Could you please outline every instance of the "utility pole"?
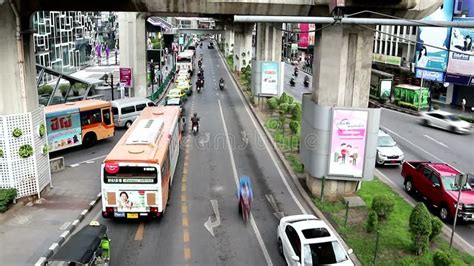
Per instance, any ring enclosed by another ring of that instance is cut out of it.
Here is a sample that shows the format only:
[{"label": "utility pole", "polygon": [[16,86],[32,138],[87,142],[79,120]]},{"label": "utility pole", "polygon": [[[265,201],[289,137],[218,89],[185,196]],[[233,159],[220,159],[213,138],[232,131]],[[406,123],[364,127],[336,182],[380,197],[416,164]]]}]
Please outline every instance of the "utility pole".
[{"label": "utility pole", "polygon": [[114,99],[114,94],[113,79],[113,73],[110,74],[111,80],[111,84],[110,82],[111,90],[111,96],[113,102]]}]

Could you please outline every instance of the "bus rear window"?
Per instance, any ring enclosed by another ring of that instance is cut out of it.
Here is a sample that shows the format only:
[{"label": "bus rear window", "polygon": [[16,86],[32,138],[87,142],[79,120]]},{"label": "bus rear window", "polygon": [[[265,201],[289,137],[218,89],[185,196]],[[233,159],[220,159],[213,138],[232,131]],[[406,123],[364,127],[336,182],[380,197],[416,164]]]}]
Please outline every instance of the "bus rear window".
[{"label": "bus rear window", "polygon": [[191,59],[189,58],[178,58],[177,61],[179,63],[191,63]]},{"label": "bus rear window", "polygon": [[118,171],[118,172],[113,174],[107,172],[104,168],[104,183],[113,184],[157,184],[157,169],[154,167],[147,167],[125,166],[121,166]]}]

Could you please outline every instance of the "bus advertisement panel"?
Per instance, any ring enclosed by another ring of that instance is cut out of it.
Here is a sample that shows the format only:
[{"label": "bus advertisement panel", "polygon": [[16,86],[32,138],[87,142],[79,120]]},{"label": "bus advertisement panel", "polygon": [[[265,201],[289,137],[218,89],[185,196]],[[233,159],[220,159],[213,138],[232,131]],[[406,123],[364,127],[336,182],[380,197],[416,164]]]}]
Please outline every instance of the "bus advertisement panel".
[{"label": "bus advertisement panel", "polygon": [[71,147],[80,145],[82,144],[81,127],[79,109],[70,109],[63,111],[55,112],[46,114],[48,145],[51,151],[55,151]]}]

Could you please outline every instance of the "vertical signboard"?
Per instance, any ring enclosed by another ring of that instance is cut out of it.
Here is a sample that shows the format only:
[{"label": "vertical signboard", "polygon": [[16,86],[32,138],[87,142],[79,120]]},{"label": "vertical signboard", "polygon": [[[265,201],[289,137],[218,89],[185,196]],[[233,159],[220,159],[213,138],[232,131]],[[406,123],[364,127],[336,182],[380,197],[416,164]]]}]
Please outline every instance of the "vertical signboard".
[{"label": "vertical signboard", "polygon": [[307,49],[309,44],[309,32],[308,34],[309,28],[309,24],[307,23],[300,23],[299,26],[300,30],[299,37],[299,43],[298,41],[299,48],[303,49]]},{"label": "vertical signboard", "polygon": [[[417,68],[440,72],[445,72],[447,67],[448,59],[448,52],[450,36],[450,28],[442,27],[419,27],[417,36],[416,55],[415,61]],[[444,4],[439,9],[429,16],[422,20],[429,22],[430,20],[443,21],[451,21],[453,16],[454,4],[453,0],[444,0]],[[431,46],[439,47],[445,49],[438,49]]]},{"label": "vertical signboard", "polygon": [[356,177],[360,178],[363,176],[365,152],[367,133],[368,111],[364,110],[344,109],[334,108],[332,115],[332,127],[330,147],[329,175],[334,175]]},{"label": "vertical signboard", "polygon": [[278,91],[279,69],[279,62],[261,62],[261,87],[260,94],[265,95],[278,95]]},{"label": "vertical signboard", "polygon": [[123,83],[125,87],[132,87],[132,69],[130,68],[121,68],[119,69],[120,77],[120,83]]},{"label": "vertical signboard", "polygon": [[80,118],[79,109],[76,108],[63,111],[50,113],[46,114],[47,135],[48,141],[48,146],[50,149],[50,151],[55,151],[75,146],[82,145],[82,135]]},{"label": "vertical signboard", "polygon": [[[474,28],[453,28],[451,38],[451,45],[450,47],[451,51],[449,57],[448,72],[454,74],[469,76],[474,76],[474,56],[472,55],[474,52],[473,38],[474,38]],[[469,19],[454,19],[454,21],[465,21],[474,22],[474,17]]]}]

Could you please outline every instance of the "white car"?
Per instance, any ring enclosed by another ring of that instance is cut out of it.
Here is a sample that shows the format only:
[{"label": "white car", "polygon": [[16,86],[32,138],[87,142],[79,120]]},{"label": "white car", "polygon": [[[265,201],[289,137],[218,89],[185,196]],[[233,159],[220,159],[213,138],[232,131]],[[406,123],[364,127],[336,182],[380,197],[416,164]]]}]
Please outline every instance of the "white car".
[{"label": "white car", "polygon": [[279,252],[285,259],[288,265],[302,266],[305,265],[354,265],[349,256],[353,252],[351,248],[346,252],[342,245],[332,231],[325,222],[312,215],[294,215],[281,218],[278,228],[278,234],[277,239]]},{"label": "white car", "polygon": [[423,112],[421,115],[421,121],[423,125],[437,127],[451,131],[457,133],[469,133],[470,131],[471,124],[468,122],[460,119],[458,116],[445,111],[435,110],[436,111]]},{"label": "white car", "polygon": [[378,135],[378,139],[376,159],[376,165],[401,165],[404,160],[404,154],[402,150],[398,147],[396,142],[394,141],[392,137],[385,132],[379,129]]}]

